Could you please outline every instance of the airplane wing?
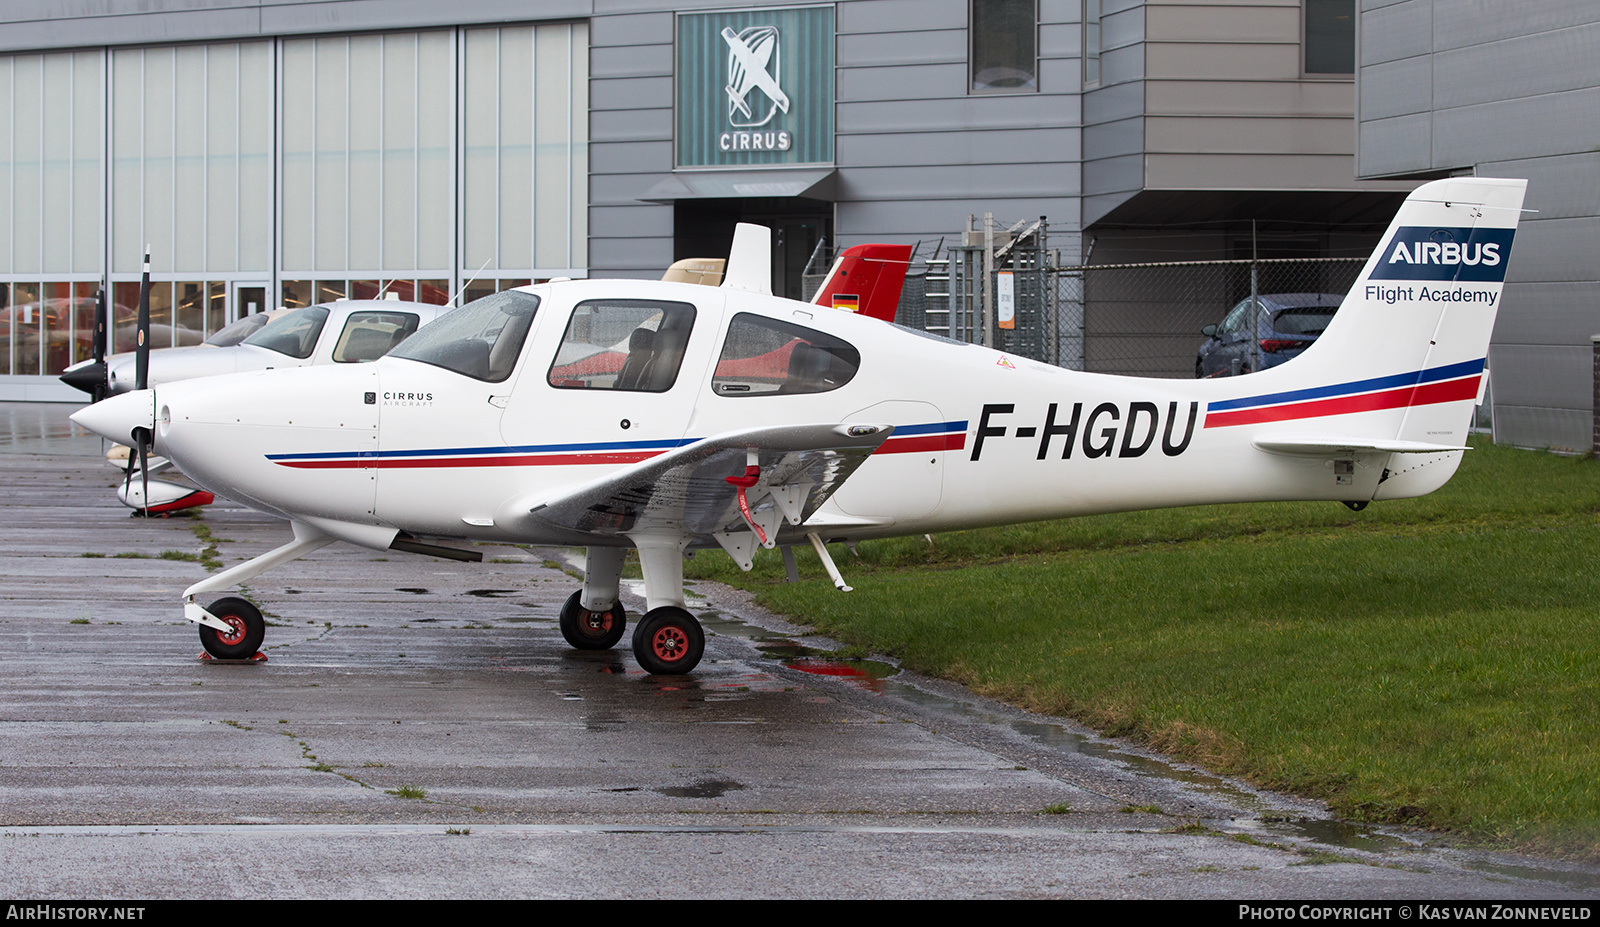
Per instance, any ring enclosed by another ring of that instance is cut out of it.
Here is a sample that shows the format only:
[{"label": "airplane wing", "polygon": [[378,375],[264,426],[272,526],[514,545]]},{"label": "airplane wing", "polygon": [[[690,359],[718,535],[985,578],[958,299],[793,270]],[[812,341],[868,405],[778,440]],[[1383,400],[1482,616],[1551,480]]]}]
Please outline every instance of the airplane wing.
[{"label": "airplane wing", "polygon": [[[531,507],[531,517],[553,525],[594,535],[667,534],[692,540],[712,538],[745,563],[754,550],[749,540],[763,534],[762,545],[773,547],[782,521],[800,527],[893,432],[893,425],[862,423],[765,426],[716,435],[625,468]],[[728,478],[748,484],[742,488],[750,518],[741,512],[740,488]],[[733,547],[743,547],[747,553],[741,559]]]}]

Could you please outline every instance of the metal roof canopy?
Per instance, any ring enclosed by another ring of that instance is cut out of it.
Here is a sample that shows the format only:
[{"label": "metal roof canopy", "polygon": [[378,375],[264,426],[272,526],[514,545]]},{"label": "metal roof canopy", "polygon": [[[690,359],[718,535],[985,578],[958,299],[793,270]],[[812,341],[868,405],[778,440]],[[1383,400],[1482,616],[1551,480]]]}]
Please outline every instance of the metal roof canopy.
[{"label": "metal roof canopy", "polygon": [[835,198],[836,168],[805,170],[779,170],[679,171],[659,182],[641,197],[640,201],[666,204],[685,199],[716,199],[762,197],[801,197],[832,202]]},{"label": "metal roof canopy", "polygon": [[1343,190],[1320,191],[1308,190],[1199,190],[1142,190],[1088,225],[1085,230],[1092,232],[1110,229],[1158,228],[1168,230],[1217,228],[1257,220],[1275,222],[1279,231],[1295,227],[1320,231],[1336,228],[1346,231],[1383,231],[1405,198],[1405,191]]}]

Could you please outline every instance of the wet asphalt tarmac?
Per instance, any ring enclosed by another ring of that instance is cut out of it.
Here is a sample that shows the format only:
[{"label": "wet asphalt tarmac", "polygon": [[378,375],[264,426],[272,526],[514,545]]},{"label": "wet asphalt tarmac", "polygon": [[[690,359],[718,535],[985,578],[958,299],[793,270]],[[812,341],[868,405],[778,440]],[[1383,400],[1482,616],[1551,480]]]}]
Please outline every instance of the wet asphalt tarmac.
[{"label": "wet asphalt tarmac", "polygon": [[287,541],[288,526],[221,499],[197,518],[132,519],[116,500],[98,439],[71,430],[64,405],[0,404],[0,473],[8,503],[0,559],[0,891],[13,898],[205,898],[329,898],[828,898],[1600,899],[1600,871],[1553,862],[1453,849],[1426,833],[1343,826],[1314,803],[1263,793],[1095,736],[1065,721],[1028,714],[880,663],[852,664],[817,656],[829,647],[720,586],[690,589],[709,631],[706,660],[690,678],[647,677],[626,650],[583,654],[565,647],[555,623],[560,604],[576,587],[565,552],[485,545],[482,565],[336,545],[252,580],[245,591],[270,614],[264,665],[202,663],[195,629],[181,618],[180,591],[206,574],[202,555],[233,564]]}]

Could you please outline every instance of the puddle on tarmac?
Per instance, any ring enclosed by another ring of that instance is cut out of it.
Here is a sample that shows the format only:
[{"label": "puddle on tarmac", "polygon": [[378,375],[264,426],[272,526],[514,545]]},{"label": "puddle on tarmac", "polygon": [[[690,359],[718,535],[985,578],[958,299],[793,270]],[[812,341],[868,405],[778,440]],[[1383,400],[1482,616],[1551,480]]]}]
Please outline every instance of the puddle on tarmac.
[{"label": "puddle on tarmac", "polygon": [[1570,887],[1591,890],[1600,888],[1600,876],[1580,872],[1554,871],[1540,868],[1491,863],[1484,861],[1466,863],[1465,869],[1496,874],[1514,878],[1559,882]]},{"label": "puddle on tarmac", "polygon": [[394,591],[418,595],[424,595],[429,594],[429,589],[418,587],[400,587]]},{"label": "puddle on tarmac", "polygon": [[742,790],[744,786],[737,782],[729,780],[705,780],[688,786],[655,788],[651,790],[670,797],[691,798],[717,798],[730,791]]},{"label": "puddle on tarmac", "polygon": [[466,591],[465,595],[473,596],[483,598],[504,598],[520,594],[514,590],[490,589],[475,589]]}]

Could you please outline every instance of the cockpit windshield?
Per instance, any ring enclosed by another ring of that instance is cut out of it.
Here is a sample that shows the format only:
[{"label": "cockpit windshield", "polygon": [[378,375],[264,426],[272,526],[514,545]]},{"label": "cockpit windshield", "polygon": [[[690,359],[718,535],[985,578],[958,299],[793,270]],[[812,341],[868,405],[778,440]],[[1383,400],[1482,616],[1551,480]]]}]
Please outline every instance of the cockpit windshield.
[{"label": "cockpit windshield", "polygon": [[329,308],[317,304],[278,316],[241,342],[245,344],[261,347],[299,359],[309,358],[314,350],[321,331],[329,315]]},{"label": "cockpit windshield", "polygon": [[532,325],[539,303],[539,297],[525,291],[507,290],[482,298],[448,313],[420,329],[390,352],[388,356],[420,361],[487,382],[501,382],[510,377]]},{"label": "cockpit windshield", "polygon": [[247,337],[261,329],[270,320],[268,314],[259,312],[241,318],[219,330],[206,340],[205,344],[221,347],[232,346],[240,343]]}]

